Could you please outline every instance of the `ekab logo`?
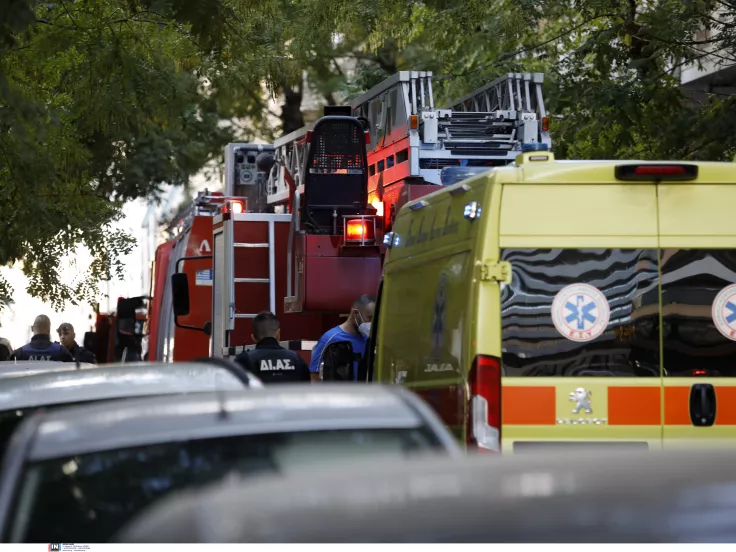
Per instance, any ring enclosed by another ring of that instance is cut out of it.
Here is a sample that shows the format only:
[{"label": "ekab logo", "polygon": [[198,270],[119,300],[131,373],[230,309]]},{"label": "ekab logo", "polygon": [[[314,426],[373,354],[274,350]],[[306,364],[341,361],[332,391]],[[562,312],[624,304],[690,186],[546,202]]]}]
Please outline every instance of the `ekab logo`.
[{"label": "ekab logo", "polygon": [[61,544],[57,544],[59,543],[55,544],[49,544],[48,547],[48,551],[51,552],[60,552],[61,550]]}]

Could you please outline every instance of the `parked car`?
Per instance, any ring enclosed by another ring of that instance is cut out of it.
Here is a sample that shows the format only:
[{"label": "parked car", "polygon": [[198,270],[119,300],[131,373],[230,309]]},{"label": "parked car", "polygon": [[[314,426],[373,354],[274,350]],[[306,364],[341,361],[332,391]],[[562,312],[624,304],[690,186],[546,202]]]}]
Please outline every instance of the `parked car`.
[{"label": "parked car", "polygon": [[5,378],[23,376],[34,375],[47,372],[66,371],[72,371],[80,369],[87,369],[95,367],[97,365],[85,363],[56,362],[52,361],[6,361],[0,363],[0,380]]},{"label": "parked car", "polygon": [[259,379],[236,365],[200,362],[196,363],[146,363],[107,365],[81,370],[51,370],[24,377],[3,378],[0,382],[0,458],[3,453],[8,440],[18,424],[25,418],[40,408],[45,409],[90,402],[121,398],[198,392],[216,389],[229,390],[239,390],[249,387],[262,386]]},{"label": "parked car", "polygon": [[344,466],[367,458],[404,457],[419,454],[442,454],[458,459],[464,454],[432,410],[413,394],[395,388],[367,385],[278,385],[248,392],[227,391],[111,402],[59,410],[30,418],[15,432],[0,478],[0,534],[5,542],[106,542],[141,510],[172,491],[221,479],[237,479],[267,473],[287,474],[310,471],[330,465]]},{"label": "parked car", "polygon": [[712,542],[733,543],[736,539],[735,454],[727,450],[707,451],[700,450],[657,452],[644,451],[555,453],[543,452],[534,455],[472,456],[458,462],[429,459],[406,463],[388,461],[370,466],[345,464],[339,469],[315,473],[305,470],[280,479],[270,477],[246,483],[231,482],[175,493],[145,510],[112,541],[134,543],[240,543],[244,542],[301,543],[635,543]]}]

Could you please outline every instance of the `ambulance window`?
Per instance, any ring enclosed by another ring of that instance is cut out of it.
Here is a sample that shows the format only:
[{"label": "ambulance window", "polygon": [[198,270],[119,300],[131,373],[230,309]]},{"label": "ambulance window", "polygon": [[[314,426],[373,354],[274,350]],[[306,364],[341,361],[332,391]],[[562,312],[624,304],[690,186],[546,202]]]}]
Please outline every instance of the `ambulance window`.
[{"label": "ambulance window", "polygon": [[677,377],[709,376],[714,377],[736,377],[736,285],[736,250],[724,250],[664,249],[661,253],[663,326],[663,363],[666,375]]},{"label": "ambulance window", "polygon": [[660,377],[659,338],[657,332],[659,314],[657,249],[507,249],[502,252],[502,259],[511,263],[513,268],[513,282],[502,290],[502,352],[505,376],[625,376]]}]

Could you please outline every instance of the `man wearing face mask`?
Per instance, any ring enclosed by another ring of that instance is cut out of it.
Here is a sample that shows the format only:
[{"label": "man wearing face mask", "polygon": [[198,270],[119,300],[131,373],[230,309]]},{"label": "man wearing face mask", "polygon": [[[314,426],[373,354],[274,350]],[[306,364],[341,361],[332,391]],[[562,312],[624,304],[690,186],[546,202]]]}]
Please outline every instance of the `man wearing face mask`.
[{"label": "man wearing face mask", "polygon": [[[362,295],[353,302],[350,315],[344,323],[329,330],[320,338],[313,350],[309,369],[313,381],[319,381],[320,367],[325,347],[333,343],[344,341],[350,342],[354,353],[362,356],[365,350],[375,307],[375,299],[368,295]],[[358,371],[358,363],[354,362],[354,381],[357,381]]]}]

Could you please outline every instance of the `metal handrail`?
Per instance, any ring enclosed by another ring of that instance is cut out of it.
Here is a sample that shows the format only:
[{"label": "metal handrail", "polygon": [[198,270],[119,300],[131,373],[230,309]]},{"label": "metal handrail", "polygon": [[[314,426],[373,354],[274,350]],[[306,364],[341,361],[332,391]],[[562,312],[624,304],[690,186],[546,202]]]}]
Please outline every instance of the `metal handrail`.
[{"label": "metal handrail", "polygon": [[[294,237],[300,226],[300,193],[297,188],[294,192],[294,198],[292,216],[290,223],[290,229],[287,252],[287,297],[293,297],[292,288],[293,254]],[[295,276],[294,287],[298,288],[298,271]]]}]

